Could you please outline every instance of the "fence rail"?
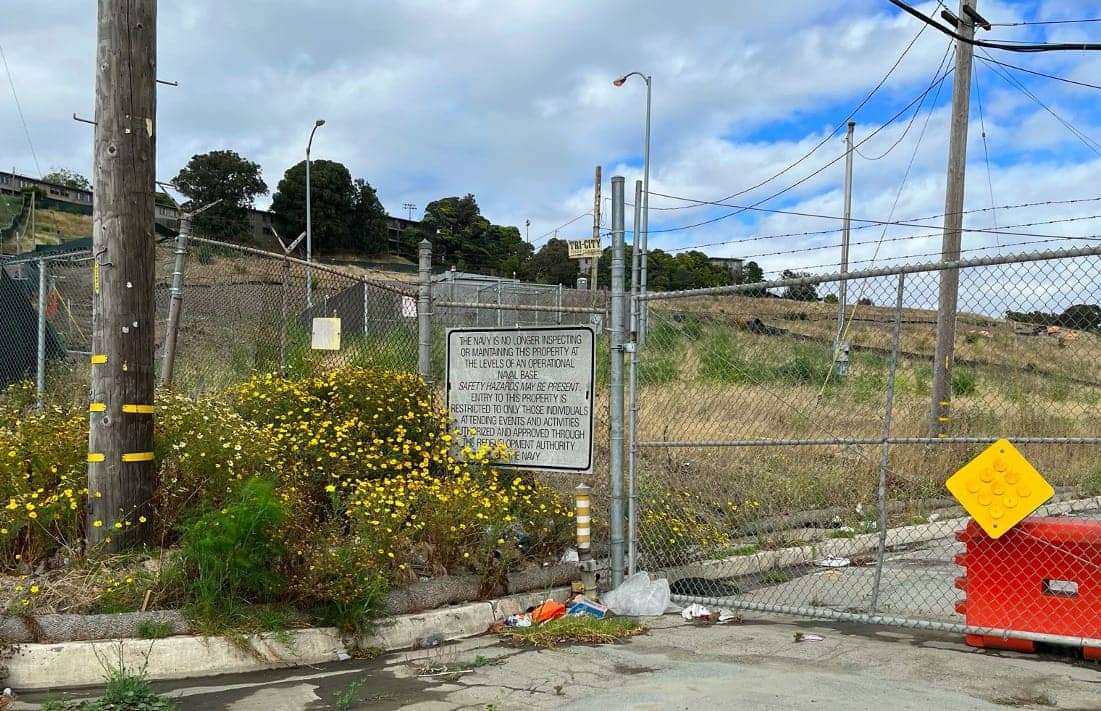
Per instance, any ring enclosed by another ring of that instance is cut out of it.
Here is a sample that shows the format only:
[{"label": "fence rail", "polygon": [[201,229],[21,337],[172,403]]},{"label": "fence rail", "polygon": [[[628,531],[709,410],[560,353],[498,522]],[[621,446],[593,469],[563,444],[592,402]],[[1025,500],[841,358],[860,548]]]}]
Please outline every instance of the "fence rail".
[{"label": "fence rail", "polygon": [[[1062,493],[1035,514],[1087,521],[1101,518],[1101,470],[1096,465],[1101,424],[1101,245],[1072,249],[791,278],[758,284],[645,294],[635,298],[649,313],[649,328],[634,346],[630,407],[635,416],[628,435],[630,516],[629,567],[666,574],[678,600],[752,610],[1082,646],[1098,641],[1029,629],[1027,619],[1054,610],[1051,594],[1041,592],[1042,581],[1075,560],[1095,560],[1083,541],[1066,536],[1050,539],[1012,529],[1006,536],[1012,552],[996,575],[978,562],[982,554],[962,509],[944,498],[944,481],[986,446],[1008,436]],[[957,270],[960,284],[950,415],[940,436],[930,434],[931,381],[939,273]],[[1031,492],[1015,483],[1017,474],[992,472],[971,483],[1000,516],[1025,503]],[[847,286],[849,305],[839,318],[835,295]],[[1018,584],[989,588],[989,577]],[[975,624],[981,619],[1006,619],[1007,624]]]}]

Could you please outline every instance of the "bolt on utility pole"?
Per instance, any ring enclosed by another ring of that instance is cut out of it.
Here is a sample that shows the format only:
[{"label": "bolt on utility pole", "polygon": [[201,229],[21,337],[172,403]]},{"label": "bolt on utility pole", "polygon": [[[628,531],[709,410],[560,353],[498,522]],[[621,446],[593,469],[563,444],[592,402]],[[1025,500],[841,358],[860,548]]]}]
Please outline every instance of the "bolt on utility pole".
[{"label": "bolt on utility pole", "polygon": [[842,237],[840,268],[841,279],[838,284],[838,297],[837,328],[834,345],[835,374],[840,377],[846,376],[848,367],[848,352],[847,345],[844,341],[847,303],[847,280],[845,276],[848,272],[853,170],[853,137],[855,121],[849,120],[845,142],[846,151]]},{"label": "bolt on utility pole", "polygon": [[156,95],[156,0],[100,0],[98,4],[94,161],[93,262],[93,312],[86,535],[89,546],[108,553],[151,539],[152,523],[139,521],[149,512],[154,489],[153,435],[154,353],[154,274],[155,270],[154,211]]},{"label": "bolt on utility pole", "polygon": [[[594,197],[593,220],[593,228],[592,239],[600,243],[601,236],[600,232],[601,202],[602,172],[602,167],[598,165],[595,167],[594,182]],[[591,289],[596,290],[598,283],[598,272],[599,256],[594,256],[589,260],[590,264],[589,284]]]},{"label": "bolt on utility pole", "polygon": [[[973,58],[973,46],[968,40],[973,39],[976,25],[986,27],[990,25],[975,11],[977,0],[960,0],[959,16],[954,18],[948,13],[945,18],[955,22],[956,30],[965,40],[957,42],[953,87],[951,128],[949,149],[941,257],[942,261],[957,261],[960,257],[970,90]],[[959,271],[955,269],[940,270],[938,307],[930,414],[930,435],[936,437],[943,436],[950,418],[951,382],[958,300]]]}]

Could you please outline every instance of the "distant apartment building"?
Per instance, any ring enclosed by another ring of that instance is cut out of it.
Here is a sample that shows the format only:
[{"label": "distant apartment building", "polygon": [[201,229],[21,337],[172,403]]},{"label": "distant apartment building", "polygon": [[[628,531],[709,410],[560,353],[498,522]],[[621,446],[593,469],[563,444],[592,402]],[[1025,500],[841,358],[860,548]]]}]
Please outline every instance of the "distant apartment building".
[{"label": "distant apartment building", "polygon": [[90,191],[52,183],[13,173],[0,172],[0,194],[19,195],[24,189],[37,188],[51,198],[63,202],[79,205],[92,206],[92,192]]},{"label": "distant apartment building", "polygon": [[729,272],[735,284],[740,281],[743,269],[744,260],[742,258],[730,257],[708,257],[708,261],[711,265],[721,267]]}]

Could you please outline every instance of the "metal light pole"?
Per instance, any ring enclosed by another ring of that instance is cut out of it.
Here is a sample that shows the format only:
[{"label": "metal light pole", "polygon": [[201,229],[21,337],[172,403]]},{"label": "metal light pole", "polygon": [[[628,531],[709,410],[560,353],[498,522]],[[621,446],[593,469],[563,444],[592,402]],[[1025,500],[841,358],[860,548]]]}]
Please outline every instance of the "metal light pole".
[{"label": "metal light pole", "polygon": [[[639,294],[645,294],[647,290],[647,259],[648,211],[651,130],[652,76],[635,71],[624,75],[612,82],[614,86],[621,87],[632,76],[639,76],[646,83],[646,104],[643,161],[643,198],[641,214],[641,232],[639,241],[640,259],[640,269]],[[648,306],[647,302],[642,302],[638,319],[638,333],[637,342],[640,346],[645,340],[647,325]]]},{"label": "metal light pole", "polygon": [[[312,261],[312,236],[311,207],[310,158],[312,143],[316,130],[325,124],[325,120],[317,119],[310,133],[306,149],[306,260],[308,264]],[[312,309],[312,269],[308,266],[306,275],[307,289],[307,307]]]}]

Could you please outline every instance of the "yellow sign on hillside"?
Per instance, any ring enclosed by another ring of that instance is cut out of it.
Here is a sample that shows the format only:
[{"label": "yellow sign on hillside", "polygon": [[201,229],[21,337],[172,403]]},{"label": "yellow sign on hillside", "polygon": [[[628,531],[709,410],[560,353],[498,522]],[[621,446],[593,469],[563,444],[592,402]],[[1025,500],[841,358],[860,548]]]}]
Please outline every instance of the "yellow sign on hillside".
[{"label": "yellow sign on hillside", "polygon": [[996,539],[1029,515],[1055,494],[1053,488],[1020,452],[1006,439],[1001,438],[965,465],[946,481],[946,486],[955,498],[989,536]]}]

